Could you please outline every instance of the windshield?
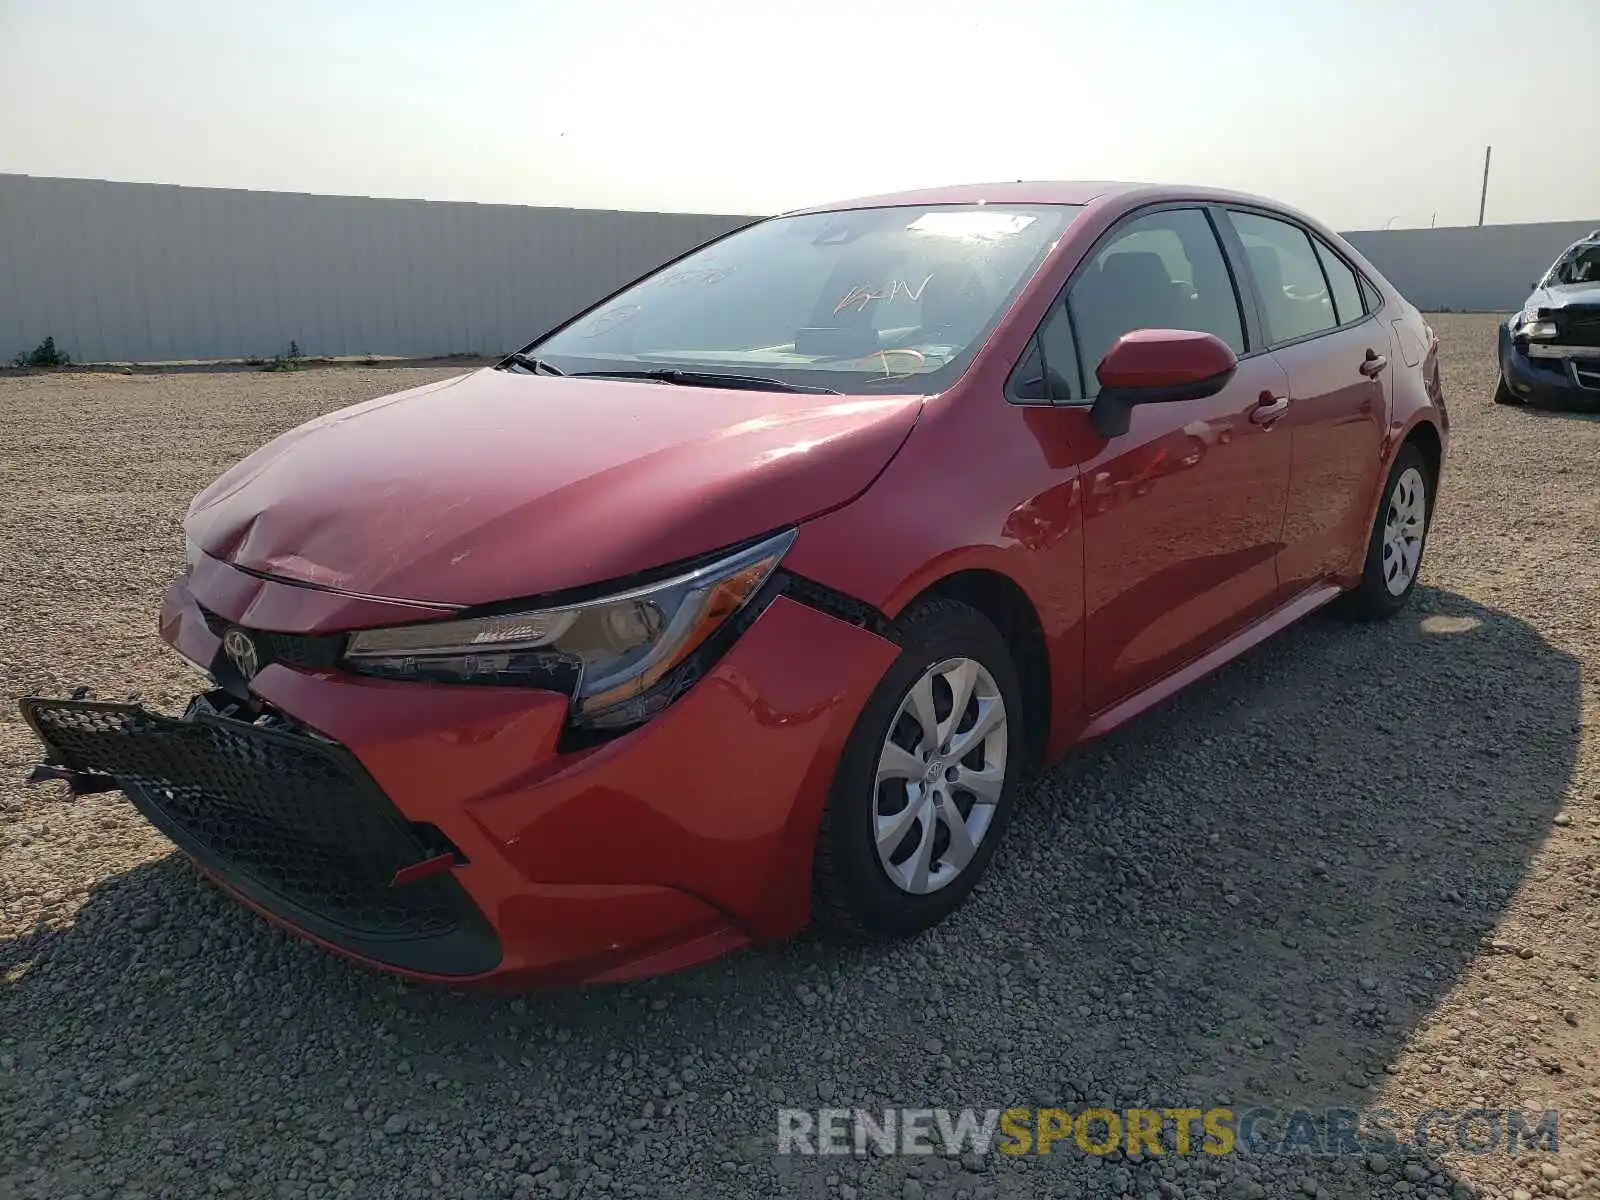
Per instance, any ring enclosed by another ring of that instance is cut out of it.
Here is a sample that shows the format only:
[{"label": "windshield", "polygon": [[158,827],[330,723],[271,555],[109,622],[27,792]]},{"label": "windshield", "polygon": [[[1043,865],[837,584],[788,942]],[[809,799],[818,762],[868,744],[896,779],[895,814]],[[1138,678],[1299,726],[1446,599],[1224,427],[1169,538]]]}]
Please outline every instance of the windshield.
[{"label": "windshield", "polygon": [[1579,284],[1600,284],[1600,242],[1582,242],[1570,247],[1553,265],[1542,283],[1542,287]]},{"label": "windshield", "polygon": [[775,218],[735,233],[650,275],[527,350],[565,374],[669,368],[748,375],[843,391],[929,392],[943,389],[957,377],[1082,206],[1056,205],[923,205],[840,211]]}]

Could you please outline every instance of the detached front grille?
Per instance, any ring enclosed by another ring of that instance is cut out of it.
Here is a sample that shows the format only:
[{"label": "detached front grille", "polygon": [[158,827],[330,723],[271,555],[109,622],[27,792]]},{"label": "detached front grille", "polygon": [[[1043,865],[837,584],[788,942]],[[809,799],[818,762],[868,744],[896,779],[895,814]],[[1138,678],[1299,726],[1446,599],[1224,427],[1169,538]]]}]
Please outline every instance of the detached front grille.
[{"label": "detached front grille", "polygon": [[437,854],[399,813],[347,749],[296,730],[218,716],[203,703],[182,720],[153,714],[136,705],[31,699],[23,701],[23,714],[59,765],[84,774],[110,776],[155,825],[205,867],[255,902],[329,942],[403,969],[449,975],[481,973],[499,962],[499,944],[463,888],[448,872],[393,888],[396,871]]}]

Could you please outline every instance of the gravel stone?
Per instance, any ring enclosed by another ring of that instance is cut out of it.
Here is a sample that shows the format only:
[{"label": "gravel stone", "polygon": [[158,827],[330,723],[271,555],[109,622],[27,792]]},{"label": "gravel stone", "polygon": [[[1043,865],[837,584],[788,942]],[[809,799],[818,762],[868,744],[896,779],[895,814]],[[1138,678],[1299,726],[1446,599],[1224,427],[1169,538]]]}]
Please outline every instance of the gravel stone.
[{"label": "gravel stone", "polygon": [[[179,1198],[209,1194],[296,1198],[640,1197],[983,1200],[1042,1197],[1477,1198],[1595,1196],[1600,1162],[1600,921],[1600,633],[1600,420],[1493,407],[1495,317],[1437,315],[1454,442],[1419,593],[1404,617],[1363,627],[1316,615],[1060,765],[1030,786],[986,882],[954,918],[910,943],[848,948],[807,936],[647,984],[504,997],[411,986],[361,970],[280,932],[208,886],[116,792],[68,802],[57,785],[21,786],[38,754],[13,702],[30,691],[122,698],[180,711],[194,678],[154,635],[162,590],[181,564],[180,518],[191,495],[275,433],[344,404],[446,377],[445,369],[312,368],[292,373],[0,373],[0,1125],[0,1195],[21,1200]],[[1563,1111],[1558,1154],[1388,1151],[1345,1160],[1295,1156],[1051,1156],[777,1157],[776,1109],[832,1103],[863,1105],[1392,1107],[1399,1129],[1430,1107]]]}]

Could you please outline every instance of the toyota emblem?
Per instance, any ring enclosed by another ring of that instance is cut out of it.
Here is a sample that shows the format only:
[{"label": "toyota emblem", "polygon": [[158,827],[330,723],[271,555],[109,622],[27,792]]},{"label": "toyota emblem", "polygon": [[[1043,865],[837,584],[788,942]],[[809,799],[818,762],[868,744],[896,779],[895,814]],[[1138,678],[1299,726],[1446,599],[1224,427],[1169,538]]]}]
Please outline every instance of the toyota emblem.
[{"label": "toyota emblem", "polygon": [[251,679],[260,667],[257,647],[248,633],[238,628],[232,628],[227,631],[223,639],[223,649],[227,656],[246,680]]}]

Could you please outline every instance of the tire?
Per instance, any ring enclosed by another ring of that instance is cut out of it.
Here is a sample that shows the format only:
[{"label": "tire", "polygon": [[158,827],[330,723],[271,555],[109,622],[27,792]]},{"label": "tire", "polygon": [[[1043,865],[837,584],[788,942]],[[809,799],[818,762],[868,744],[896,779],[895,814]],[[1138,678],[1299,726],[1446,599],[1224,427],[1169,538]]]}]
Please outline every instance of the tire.
[{"label": "tire", "polygon": [[[1434,503],[1434,478],[1423,455],[1416,445],[1408,441],[1401,446],[1386,481],[1371,533],[1360,583],[1342,598],[1340,608],[1347,617],[1358,620],[1385,619],[1400,611],[1409,601],[1421,571]],[[1392,541],[1391,531],[1409,529],[1415,533],[1414,559]],[[1409,575],[1404,571],[1409,562]]]},{"label": "tire", "polygon": [[1503,375],[1499,378],[1493,398],[1493,404],[1507,406],[1523,406],[1526,402],[1510,389]]},{"label": "tire", "polygon": [[[911,936],[943,920],[962,903],[987,868],[1009,822],[1025,767],[1026,745],[1020,683],[1008,647],[998,631],[978,610],[955,600],[937,598],[915,604],[895,622],[892,635],[903,649],[865,705],[841,756],[820,825],[814,863],[814,913],[819,923],[834,932],[856,937],[895,938]],[[981,737],[962,760],[940,758],[938,737],[928,757],[927,723],[917,719],[918,697],[932,704],[936,735],[968,740],[999,702],[1004,726]],[[956,689],[972,680],[963,717],[949,724]],[[955,840],[951,820],[960,820],[974,849],[968,857]],[[994,799],[992,805],[961,785],[970,781]],[[880,779],[880,763],[892,772],[905,768],[905,774]],[[913,773],[925,763],[927,773],[917,779]],[[878,850],[880,828],[888,851]]]}]

